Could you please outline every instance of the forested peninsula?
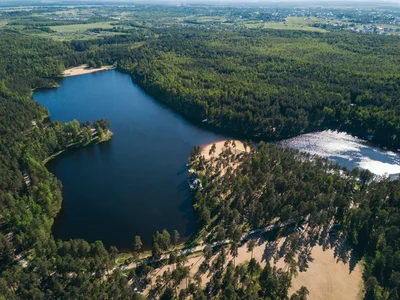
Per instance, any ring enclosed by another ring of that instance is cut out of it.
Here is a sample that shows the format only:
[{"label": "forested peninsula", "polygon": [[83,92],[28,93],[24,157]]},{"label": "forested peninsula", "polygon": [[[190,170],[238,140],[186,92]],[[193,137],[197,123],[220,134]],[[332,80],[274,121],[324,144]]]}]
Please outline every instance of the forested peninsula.
[{"label": "forested peninsula", "polygon": [[[264,228],[272,224],[302,224],[306,220],[307,230],[289,235],[281,248],[266,251],[266,265],[262,272],[256,260],[249,263],[250,278],[246,279],[244,285],[232,285],[221,279],[221,270],[210,266],[207,260],[203,269],[211,274],[208,289],[214,296],[226,299],[235,295],[239,298],[243,295],[267,295],[273,299],[282,299],[286,297],[291,280],[300,272],[306,271],[311,261],[310,250],[318,244],[326,248],[334,248],[336,260],[349,261],[352,254],[358,263],[363,257],[365,290],[365,299],[378,299],[384,295],[390,299],[398,299],[400,278],[399,260],[400,256],[399,240],[400,236],[400,180],[371,181],[372,174],[367,170],[361,171],[357,168],[350,171],[342,168],[325,159],[295,150],[261,142],[256,149],[250,145],[245,145],[245,151],[238,151],[234,141],[226,141],[222,150],[218,154],[212,146],[207,159],[197,148],[192,153],[191,166],[201,179],[202,187],[194,192],[194,208],[197,215],[200,234],[208,243],[228,239],[232,241],[223,256],[225,261],[228,252],[235,259],[238,255],[238,249],[243,242],[243,234],[254,228]],[[272,257],[283,257],[286,267],[279,272],[286,271],[275,278],[276,274],[269,262]],[[333,223],[342,224],[339,232],[334,229]],[[271,276],[268,284],[263,283],[263,276]],[[255,247],[251,239],[248,243],[249,251]],[[285,230],[282,230],[279,234],[285,235]],[[237,269],[238,273],[247,271]],[[228,276],[242,276],[232,274]]]},{"label": "forested peninsula", "polygon": [[[165,30],[158,28],[90,40],[54,41],[7,30],[1,30],[0,54],[0,299],[76,299],[89,293],[93,298],[138,299],[143,297],[134,290],[132,282],[145,278],[151,269],[145,260],[129,275],[114,267],[118,250],[114,247],[106,250],[101,242],[90,244],[83,240],[55,241],[51,234],[51,225],[61,206],[61,184],[45,167],[44,162],[51,156],[72,146],[82,146],[109,136],[107,120],[87,120],[94,123],[78,123],[44,122],[50,113],[31,99],[32,89],[54,87],[64,68],[90,63],[97,65],[116,65],[118,70],[126,72],[149,93],[188,117],[198,121],[207,118],[210,126],[234,133],[244,138],[276,140],[326,128],[341,129],[391,147],[400,148],[399,128],[400,54],[399,39],[394,37],[345,33],[321,33],[285,30],[207,31],[174,27]],[[399,180],[368,183],[372,175],[367,172],[341,170],[323,159],[261,143],[248,152],[236,154],[229,145],[213,162],[207,161],[195,150],[192,156],[193,166],[199,174],[203,189],[194,194],[199,233],[206,232],[203,239],[220,240],[228,236],[233,242],[230,250],[235,256],[238,236],[246,230],[275,221],[285,221],[311,215],[311,225],[317,230],[333,218],[344,225],[339,234],[360,252],[366,263],[364,275],[367,299],[398,299],[400,282]],[[220,281],[215,280],[205,289],[193,283],[187,290],[195,299],[206,299],[208,295],[226,299],[233,295],[238,299],[245,297],[278,299],[287,297],[291,274],[279,272],[268,264],[263,270],[253,261],[251,265],[236,268],[230,264]],[[158,296],[174,297],[174,285],[168,277],[167,284]],[[220,273],[226,261],[222,255],[214,269]],[[291,298],[303,300],[307,293],[303,288]],[[184,277],[183,267],[174,273],[176,283]],[[293,257],[297,250],[294,243],[293,250],[286,260],[294,266]],[[169,250],[166,241],[160,251]],[[247,286],[238,283],[247,279]]]}]

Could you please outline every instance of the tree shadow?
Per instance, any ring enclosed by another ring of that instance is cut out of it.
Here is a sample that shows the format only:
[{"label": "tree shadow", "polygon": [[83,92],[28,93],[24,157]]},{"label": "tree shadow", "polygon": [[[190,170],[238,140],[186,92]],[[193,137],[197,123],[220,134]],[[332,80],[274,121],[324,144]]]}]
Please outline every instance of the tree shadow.
[{"label": "tree shadow", "polygon": [[352,250],[352,248],[346,243],[345,239],[341,238],[335,238],[337,239],[332,238],[333,242],[334,256],[336,258],[337,262],[341,261],[346,264],[349,262]]},{"label": "tree shadow", "polygon": [[349,264],[349,274],[351,274],[354,270],[360,260],[360,257],[362,256],[357,255],[357,254],[353,249],[351,252]]},{"label": "tree shadow", "polygon": [[180,167],[179,171],[175,174],[178,176],[179,176],[183,174],[188,172],[188,166],[187,168],[186,164],[182,164]]},{"label": "tree shadow", "polygon": [[188,186],[187,180],[186,179],[182,181],[178,184],[177,189],[179,192],[183,192],[189,189]]},{"label": "tree shadow", "polygon": [[298,260],[300,272],[304,271],[308,268],[308,264],[314,260],[311,255],[311,251],[313,247],[317,244],[322,247],[324,252],[328,249],[332,249],[335,260],[336,258],[336,263],[341,262],[345,264],[349,263],[349,272],[351,273],[354,269],[359,261],[361,256],[357,254],[355,250],[349,245],[347,241],[343,236],[341,232],[333,229],[328,222],[321,230],[310,228],[304,243],[303,244],[298,255]]},{"label": "tree shadow", "polygon": [[[178,209],[182,214],[182,219],[187,221],[185,228],[184,236],[187,237],[195,233],[196,229],[196,219],[192,203],[192,196],[189,190],[184,196],[184,200],[179,204]],[[179,187],[182,183],[178,186]]]},{"label": "tree shadow", "polygon": [[300,252],[298,255],[298,261],[299,271],[302,272],[306,272],[309,266],[309,262],[313,262],[314,260],[314,259],[311,254],[312,250],[312,248],[310,247],[304,247]]},{"label": "tree shadow", "polygon": [[275,263],[284,256],[289,248],[289,239],[286,237],[279,250],[278,252],[277,250],[275,257],[274,256]]},{"label": "tree shadow", "polygon": [[323,247],[324,251],[328,248],[329,242],[329,232],[330,226],[331,225],[327,224],[326,225],[325,224],[320,232],[318,240],[318,244]]},{"label": "tree shadow", "polygon": [[276,254],[278,250],[278,241],[267,241],[265,244],[265,246],[264,253],[263,253],[261,261],[264,261],[269,262]]}]

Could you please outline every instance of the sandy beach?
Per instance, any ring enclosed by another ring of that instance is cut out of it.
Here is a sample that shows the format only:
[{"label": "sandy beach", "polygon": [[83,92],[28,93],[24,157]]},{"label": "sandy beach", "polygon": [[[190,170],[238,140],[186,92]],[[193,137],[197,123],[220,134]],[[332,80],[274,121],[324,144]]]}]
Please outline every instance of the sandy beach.
[{"label": "sandy beach", "polygon": [[[202,147],[201,151],[201,155],[203,155],[204,156],[206,160],[217,157],[224,149],[225,140],[224,140],[222,141],[221,141],[206,145],[207,146]],[[236,154],[245,151],[245,150],[244,146],[242,142],[238,140],[233,140],[230,142],[234,141],[236,146],[235,148]],[[210,150],[213,144],[215,144],[216,148],[215,153],[211,155]],[[231,142],[229,145],[231,149],[233,148]],[[246,149],[249,150],[249,148]]]},{"label": "sandy beach", "polygon": [[62,74],[64,78],[65,77],[76,76],[86,74],[102,71],[107,70],[114,68],[113,66],[103,66],[99,68],[87,68],[87,65],[83,65],[79,66],[66,69]]}]

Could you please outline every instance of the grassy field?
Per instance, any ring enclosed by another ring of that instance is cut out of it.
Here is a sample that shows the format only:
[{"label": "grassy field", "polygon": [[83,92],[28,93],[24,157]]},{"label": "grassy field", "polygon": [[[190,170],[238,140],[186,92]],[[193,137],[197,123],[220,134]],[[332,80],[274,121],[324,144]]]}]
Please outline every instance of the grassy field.
[{"label": "grassy field", "polygon": [[236,26],[250,28],[268,29],[295,30],[303,30],[310,31],[327,32],[323,29],[311,26],[315,23],[321,23],[322,21],[317,18],[311,18],[291,17],[287,18],[286,22],[265,22],[261,20],[247,19],[227,23],[227,19],[223,17],[214,17],[208,16],[198,17],[192,16],[184,19],[187,21],[191,21],[196,22],[200,24],[206,25],[214,23],[215,24],[219,23],[228,26]]},{"label": "grassy field", "polygon": [[270,29],[289,30],[303,30],[308,31],[327,32],[326,30],[311,26],[315,23],[321,23],[322,21],[316,18],[315,18],[288,17],[285,22],[265,22],[257,20],[244,20],[242,25],[248,28]]},{"label": "grassy field", "polygon": [[323,32],[327,32],[326,30],[312,26],[313,23],[320,23],[321,21],[316,18],[308,18],[294,17],[290,17],[286,19],[286,22],[265,22],[263,28],[274,29],[298,30],[314,31]]},{"label": "grassy field", "polygon": [[122,34],[124,33],[114,32],[106,32],[100,31],[100,33],[98,34],[92,35],[88,35],[86,34],[73,32],[69,33],[50,33],[34,31],[24,31],[27,33],[43,38],[49,38],[60,41],[82,40],[85,40],[96,39],[100,37],[118,35],[118,34]]},{"label": "grassy field", "polygon": [[[193,21],[206,24],[209,23],[222,23],[226,21],[226,19],[221,17],[206,16],[202,16],[200,17],[194,17],[186,18],[186,20],[191,21]],[[178,18],[176,18],[176,21],[179,21]]]},{"label": "grassy field", "polygon": [[4,27],[7,23],[8,22],[4,20],[0,20],[0,28]]},{"label": "grassy field", "polygon": [[112,26],[110,22],[97,22],[99,23],[81,24],[66,25],[58,26],[50,26],[51,29],[58,32],[68,33],[72,33],[80,31],[85,31],[90,29],[99,28],[106,29],[113,28],[113,24]]}]

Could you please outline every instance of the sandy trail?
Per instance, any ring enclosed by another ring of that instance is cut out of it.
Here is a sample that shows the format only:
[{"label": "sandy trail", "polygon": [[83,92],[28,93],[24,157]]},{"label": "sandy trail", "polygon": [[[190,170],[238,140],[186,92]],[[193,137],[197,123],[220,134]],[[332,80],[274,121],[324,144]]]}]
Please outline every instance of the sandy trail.
[{"label": "sandy trail", "polygon": [[63,77],[67,77],[80,75],[92,73],[101,71],[108,70],[113,68],[113,66],[105,66],[98,68],[87,68],[87,65],[82,65],[80,66],[74,67],[66,69],[63,73],[62,72]]}]

